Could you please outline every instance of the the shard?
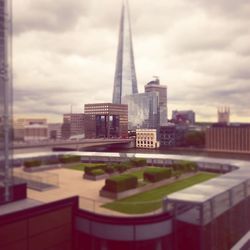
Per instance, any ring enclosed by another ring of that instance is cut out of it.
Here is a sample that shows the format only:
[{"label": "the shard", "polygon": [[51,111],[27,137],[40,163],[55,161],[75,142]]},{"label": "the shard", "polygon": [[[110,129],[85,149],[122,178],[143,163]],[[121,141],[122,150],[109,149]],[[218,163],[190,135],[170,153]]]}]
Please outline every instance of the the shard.
[{"label": "the shard", "polygon": [[121,104],[123,95],[124,96],[138,93],[136,74],[134,60],[132,37],[130,17],[128,2],[127,0],[123,0],[122,10],[120,24],[118,49],[117,53],[116,66],[114,82],[113,95],[113,103],[117,104]]}]

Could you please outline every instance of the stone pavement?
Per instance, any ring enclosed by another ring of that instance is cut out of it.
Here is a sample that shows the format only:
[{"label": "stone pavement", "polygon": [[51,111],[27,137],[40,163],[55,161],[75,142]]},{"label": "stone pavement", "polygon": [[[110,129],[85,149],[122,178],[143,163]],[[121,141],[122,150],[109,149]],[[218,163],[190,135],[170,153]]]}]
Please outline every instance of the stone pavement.
[{"label": "stone pavement", "polygon": [[[28,198],[43,202],[51,202],[67,198],[74,196],[79,196],[79,204],[80,208],[94,212],[98,213],[107,214],[121,215],[123,214],[100,207],[103,203],[113,202],[110,199],[98,196],[100,189],[104,186],[105,180],[100,180],[96,181],[86,180],[82,178],[84,172],[65,168],[60,169],[56,169],[33,173],[29,173],[32,178],[32,175],[52,173],[53,174],[57,174],[59,177],[59,187],[49,190],[42,192],[31,189],[28,189]],[[19,173],[24,171],[20,168],[19,168],[14,170],[14,171]]]}]

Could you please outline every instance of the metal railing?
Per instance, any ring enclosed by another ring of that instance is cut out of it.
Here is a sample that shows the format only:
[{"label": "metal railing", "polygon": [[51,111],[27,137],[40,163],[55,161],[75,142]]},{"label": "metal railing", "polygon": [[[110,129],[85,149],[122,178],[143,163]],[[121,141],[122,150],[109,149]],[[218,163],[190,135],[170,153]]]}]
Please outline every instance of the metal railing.
[{"label": "metal railing", "polygon": [[41,191],[45,191],[52,188],[59,187],[59,175],[54,173],[30,173],[18,172],[14,172],[14,177],[27,183],[28,188],[29,188]]},{"label": "metal railing", "polygon": [[109,199],[104,198],[100,198],[100,200],[97,200],[86,197],[80,196],[79,199],[79,208],[82,210],[88,211],[93,213],[112,216],[127,216],[132,217],[130,216],[143,217],[148,215],[157,214],[161,214],[163,211],[163,200],[146,201],[138,202],[130,202],[115,200],[113,201]]}]

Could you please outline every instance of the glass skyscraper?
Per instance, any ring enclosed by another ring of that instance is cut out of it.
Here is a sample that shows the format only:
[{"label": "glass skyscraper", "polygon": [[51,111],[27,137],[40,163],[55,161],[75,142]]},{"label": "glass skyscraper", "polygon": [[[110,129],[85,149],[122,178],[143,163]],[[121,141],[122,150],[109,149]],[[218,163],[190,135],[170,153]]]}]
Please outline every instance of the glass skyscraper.
[{"label": "glass skyscraper", "polygon": [[123,103],[128,105],[128,126],[129,130],[134,130],[138,128],[158,128],[159,124],[159,93],[157,92],[147,92],[149,93],[144,93],[131,95],[123,97],[122,101]]},{"label": "glass skyscraper", "polygon": [[151,81],[145,85],[145,93],[156,92],[160,93],[159,94],[159,101],[160,117],[159,124],[160,126],[164,126],[167,125],[168,121],[167,116],[167,86],[163,85],[160,85],[160,82],[158,78],[156,80],[152,81]]},{"label": "glass skyscraper", "polygon": [[138,93],[136,74],[134,60],[132,37],[130,18],[129,9],[127,0],[124,0],[123,3],[120,23],[119,40],[117,55],[116,64],[113,93],[113,104],[122,104],[122,96],[130,95]]}]

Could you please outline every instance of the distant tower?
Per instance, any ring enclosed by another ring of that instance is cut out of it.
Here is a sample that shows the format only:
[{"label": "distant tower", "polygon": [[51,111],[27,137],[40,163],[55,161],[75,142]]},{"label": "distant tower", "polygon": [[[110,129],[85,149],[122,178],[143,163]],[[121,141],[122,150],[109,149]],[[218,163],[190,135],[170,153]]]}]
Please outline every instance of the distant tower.
[{"label": "distant tower", "polygon": [[4,0],[0,0],[0,187],[3,187],[4,192],[0,192],[0,203],[10,201],[12,197],[11,192],[12,175],[11,156],[11,139],[12,101],[11,59],[11,15],[9,10],[11,7],[11,1]]},{"label": "distant tower", "polygon": [[121,104],[122,97],[124,96],[138,93],[136,74],[134,60],[132,37],[130,18],[129,9],[127,0],[123,1],[120,24],[119,40],[116,63],[116,68],[114,81],[113,96],[113,103],[117,104]]},{"label": "distant tower", "polygon": [[160,114],[159,125],[162,126],[166,125],[168,121],[167,118],[167,86],[163,85],[160,85],[160,81],[158,77],[156,76],[155,75],[155,80],[151,81],[145,85],[145,93],[150,92],[158,92],[159,94],[159,110]]},{"label": "distant tower", "polygon": [[224,123],[229,124],[230,122],[230,108],[228,107],[219,107],[217,112],[218,114],[218,123]]}]

